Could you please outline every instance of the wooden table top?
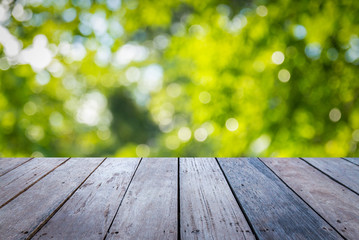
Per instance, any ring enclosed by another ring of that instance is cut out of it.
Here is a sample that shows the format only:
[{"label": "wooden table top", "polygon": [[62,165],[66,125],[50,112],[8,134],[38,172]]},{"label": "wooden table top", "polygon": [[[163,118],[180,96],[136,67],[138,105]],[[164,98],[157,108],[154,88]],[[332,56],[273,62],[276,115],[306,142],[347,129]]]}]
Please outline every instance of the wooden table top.
[{"label": "wooden table top", "polygon": [[359,239],[359,158],[142,158],[0,158],[0,239],[194,239]]}]

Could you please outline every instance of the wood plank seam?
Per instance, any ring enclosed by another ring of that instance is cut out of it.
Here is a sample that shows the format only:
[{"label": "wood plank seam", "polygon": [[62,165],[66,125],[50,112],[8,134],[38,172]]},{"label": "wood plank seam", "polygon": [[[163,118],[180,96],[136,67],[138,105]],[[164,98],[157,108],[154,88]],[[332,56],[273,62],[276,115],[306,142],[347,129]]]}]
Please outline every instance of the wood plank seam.
[{"label": "wood plank seam", "polygon": [[358,166],[359,166],[359,164],[356,163],[346,158],[342,157],[341,159],[345,160],[349,162]]},{"label": "wood plank seam", "polygon": [[177,182],[177,200],[177,222],[178,234],[177,238],[180,239],[181,239],[181,226],[180,222],[181,218],[180,209],[180,159],[178,156],[177,161],[178,161],[178,165],[177,172],[178,170]]},{"label": "wood plank seam", "polygon": [[254,236],[256,240],[259,240],[259,237],[258,237],[256,232],[244,209],[236,195],[224,171],[218,161],[218,159],[219,158],[215,157],[216,162],[220,169],[226,181],[226,182],[230,189],[232,194],[236,200],[236,201],[244,216]]},{"label": "wood plank seam", "polygon": [[30,158],[17,166],[9,170],[8,171],[1,174],[0,177],[10,172],[20,166],[28,162],[33,159],[35,158],[33,157],[31,158]]},{"label": "wood plank seam", "polygon": [[305,160],[305,158],[299,157],[299,158],[308,164],[322,173],[327,176],[332,180],[338,183],[354,193],[358,195],[359,195],[359,193],[354,190],[351,188],[347,186],[331,176],[320,169],[316,167],[312,164]]},{"label": "wood plank seam", "polygon": [[140,160],[136,167],[135,171],[133,173],[129,182],[127,186],[124,194],[119,204],[112,220],[105,235],[104,236],[103,240],[104,240],[108,237],[107,236],[110,232],[110,230],[118,213],[123,201],[124,200],[128,190],[137,171],[141,163],[143,158],[140,158]]},{"label": "wood plank seam", "polygon": [[[81,182],[77,188],[75,188],[73,192],[69,194],[69,196],[61,203],[59,205],[45,220],[41,223],[31,232],[26,239],[26,240],[30,240],[53,216],[58,212],[61,208],[74,194],[83,184],[97,169],[107,158],[106,156],[95,168],[93,171],[91,171],[89,175]],[[68,161],[71,157],[67,160]]]},{"label": "wood plank seam", "polygon": [[[48,172],[35,181],[18,193],[3,204],[0,207],[0,209],[10,202],[12,201],[20,195],[26,191],[35,184],[52,172],[57,168],[67,162],[70,158],[69,158],[64,161]],[[32,159],[34,158],[31,158],[31,159],[27,161],[26,162],[30,161]],[[24,165],[22,164],[18,166]],[[12,169],[13,170],[16,168]]]},{"label": "wood plank seam", "polygon": [[311,209],[321,218],[332,228],[344,239],[347,239],[333,226],[320,214],[309,204],[295,191],[278,175],[263,161],[258,157],[259,160],[279,179],[283,182],[288,189],[289,189],[296,195]]}]

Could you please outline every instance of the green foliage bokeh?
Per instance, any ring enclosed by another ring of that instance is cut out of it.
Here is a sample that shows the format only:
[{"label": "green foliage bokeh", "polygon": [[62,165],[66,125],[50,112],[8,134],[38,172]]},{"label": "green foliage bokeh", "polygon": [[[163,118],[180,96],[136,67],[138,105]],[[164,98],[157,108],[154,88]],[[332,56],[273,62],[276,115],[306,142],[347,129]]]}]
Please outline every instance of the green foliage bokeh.
[{"label": "green foliage bokeh", "polygon": [[[359,2],[346,0],[292,1],[287,0],[271,1],[193,1],[107,0],[25,0],[12,2],[8,0],[0,4],[0,111],[0,156],[7,156],[257,156],[358,156],[359,126]],[[26,58],[26,49],[35,49],[35,42],[45,50],[36,53]],[[21,47],[10,52],[15,43]]]}]

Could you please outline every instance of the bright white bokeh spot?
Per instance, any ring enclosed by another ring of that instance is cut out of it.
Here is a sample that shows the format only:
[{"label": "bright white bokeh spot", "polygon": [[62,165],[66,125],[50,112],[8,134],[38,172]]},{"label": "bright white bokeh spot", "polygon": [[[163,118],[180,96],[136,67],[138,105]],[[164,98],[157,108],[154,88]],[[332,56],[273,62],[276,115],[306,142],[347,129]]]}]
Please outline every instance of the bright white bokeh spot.
[{"label": "bright white bokeh spot", "polygon": [[24,6],[20,3],[16,3],[12,11],[12,14],[13,16],[16,20],[21,22],[30,20],[32,16],[32,11],[29,9],[24,9]]},{"label": "bright white bokeh spot", "polygon": [[26,114],[29,116],[30,116],[34,115],[37,111],[37,106],[34,102],[30,101],[28,102],[24,105],[23,110],[25,113]]},{"label": "bright white bokeh spot", "polygon": [[97,125],[100,121],[101,117],[101,115],[104,111],[107,105],[107,101],[105,97],[99,92],[94,92],[86,94],[81,100],[80,103],[80,107],[78,108],[76,118],[79,123],[83,123],[89,125],[89,126],[93,126]]},{"label": "bright white bokeh spot", "polygon": [[77,14],[76,9],[74,8],[68,8],[70,9],[66,9],[62,14],[62,18],[63,18],[65,22],[71,22],[76,18]]},{"label": "bright white bokeh spot", "polygon": [[117,38],[123,35],[124,34],[124,30],[122,26],[118,21],[118,20],[114,18],[109,21],[109,31],[110,35],[116,38]]},{"label": "bright white bokeh spot", "polygon": [[337,108],[333,108],[329,113],[329,117],[331,121],[336,122],[338,122],[341,118],[341,111]]},{"label": "bright white bokeh spot", "polygon": [[353,35],[350,40],[349,42],[350,48],[346,51],[345,55],[345,59],[346,61],[355,65],[359,65],[359,38],[355,35]]},{"label": "bright white bokeh spot", "polygon": [[10,67],[10,65],[6,57],[2,57],[4,58],[0,58],[0,70],[3,70],[4,71],[9,69]]},{"label": "bright white bokeh spot", "polygon": [[136,153],[138,157],[148,157],[150,153],[150,147],[148,145],[144,144],[139,144],[136,148]]},{"label": "bright white bokeh spot", "polygon": [[139,69],[136,67],[131,67],[127,69],[125,73],[127,80],[131,83],[139,81],[139,80],[141,77],[141,73],[140,69]]},{"label": "bright white bokeh spot", "polygon": [[199,95],[199,99],[201,103],[206,104],[210,102],[211,101],[211,97],[210,93],[209,93],[205,91],[201,92]]},{"label": "bright white bokeh spot", "polygon": [[268,14],[268,11],[266,7],[262,5],[260,7],[259,5],[256,9],[256,12],[259,16],[264,17]]},{"label": "bright white bokeh spot", "polygon": [[213,130],[215,130],[213,125],[211,125],[213,124],[209,122],[205,122],[206,123],[202,124],[202,127],[205,128],[209,136],[210,135],[215,131]]},{"label": "bright white bokeh spot", "polygon": [[34,125],[30,125],[26,130],[26,135],[30,140],[35,142],[36,141],[40,141],[44,136],[44,129],[40,126]]},{"label": "bright white bokeh spot", "polygon": [[290,72],[286,69],[281,69],[278,73],[278,79],[282,82],[287,82],[289,81],[291,76]]},{"label": "bright white bokeh spot", "polygon": [[174,106],[170,103],[166,103],[161,106],[161,110],[156,114],[154,116],[155,121],[159,123],[160,130],[163,132],[170,132],[173,128],[173,122]]},{"label": "bright white bokeh spot", "polygon": [[111,60],[112,54],[110,48],[106,46],[101,46],[97,51],[95,57],[95,62],[97,66],[103,67],[107,66],[107,65]]},{"label": "bright white bokeh spot", "polygon": [[10,15],[9,11],[8,10],[8,6],[6,6],[2,4],[0,4],[0,23],[3,23],[9,19]]},{"label": "bright white bokeh spot", "polygon": [[108,8],[108,9],[113,11],[118,10],[121,6],[121,0],[106,0],[106,4]]},{"label": "bright white bokeh spot", "polygon": [[27,48],[22,51],[21,52],[19,58],[19,62],[25,64],[30,64],[34,71],[38,72],[42,70],[48,66],[51,63],[53,56],[52,52],[47,48],[48,41],[45,35],[40,34],[34,37],[33,44]]},{"label": "bright white bokeh spot", "polygon": [[172,83],[168,85],[166,89],[167,94],[171,97],[174,98],[178,97],[181,94],[182,90],[181,86],[179,84],[175,83]]},{"label": "bright white bokeh spot", "polygon": [[235,15],[232,20],[228,20],[230,19],[226,16],[222,16],[219,24],[222,25],[222,28],[226,28],[229,32],[233,33],[237,33],[240,32],[241,29],[246,26],[247,22],[247,18],[244,15],[240,14]]},{"label": "bright white bokeh spot", "polygon": [[221,15],[228,16],[229,16],[231,12],[231,8],[227,5],[223,4],[219,4],[216,8],[217,12],[221,14]]},{"label": "bright white bokeh spot", "polygon": [[194,136],[197,141],[202,142],[206,140],[208,136],[208,133],[205,128],[202,127],[195,130],[197,131],[194,132]]},{"label": "bright white bokeh spot", "polygon": [[85,47],[79,42],[73,43],[75,44],[70,45],[70,49],[69,54],[70,61],[81,61],[85,57],[87,52],[86,51]]},{"label": "bright white bokeh spot", "polygon": [[267,135],[263,134],[265,135],[262,135],[253,142],[252,143],[250,147],[251,151],[255,154],[259,154],[266,150],[269,146],[271,141],[271,138]]},{"label": "bright white bokeh spot", "polygon": [[20,51],[22,47],[20,41],[9,32],[9,30],[4,27],[0,25],[0,44],[3,45],[4,49],[4,52],[7,57],[14,57],[19,54]]},{"label": "bright white bokeh spot", "polygon": [[52,113],[51,114],[49,120],[51,125],[55,127],[60,127],[63,123],[63,116],[58,112],[54,112]]},{"label": "bright white bokeh spot", "polygon": [[171,27],[171,33],[176,36],[184,36],[186,33],[186,28],[183,23],[177,22],[179,23],[173,23]]},{"label": "bright white bokeh spot", "polygon": [[320,44],[318,43],[312,43],[308,44],[305,48],[305,53],[307,56],[308,57],[314,60],[316,60],[320,58],[321,53],[322,49]]},{"label": "bright white bokeh spot", "polygon": [[59,61],[55,60],[53,60],[49,66],[48,65],[47,70],[55,77],[61,77],[64,71],[64,67],[63,66]]},{"label": "bright white bokeh spot", "polygon": [[201,25],[195,24],[196,25],[192,25],[189,29],[189,33],[195,35],[197,39],[201,39],[202,38],[206,35],[206,31],[205,30]]},{"label": "bright white bokeh spot", "polygon": [[357,142],[359,142],[359,129],[357,129],[353,131],[352,135],[352,139]]},{"label": "bright white bokeh spot", "polygon": [[155,37],[153,41],[155,48],[160,49],[160,50],[164,49],[168,46],[169,42],[168,36],[167,38],[165,35],[159,35]]},{"label": "bright white bokeh spot", "polygon": [[37,83],[41,85],[45,85],[49,82],[51,77],[49,73],[45,70],[44,70],[42,71],[41,71],[37,73],[35,78]]},{"label": "bright white bokeh spot", "polygon": [[144,93],[155,92],[159,91],[162,87],[163,70],[161,66],[157,64],[153,64],[144,68],[142,72],[142,76],[139,82],[138,86],[140,91]]},{"label": "bright white bokeh spot", "polygon": [[90,20],[91,26],[94,32],[97,36],[100,36],[106,33],[108,26],[106,18],[106,13],[102,11],[98,11],[91,16]]},{"label": "bright white bokeh spot", "polygon": [[306,37],[307,33],[306,28],[304,26],[300,25],[295,25],[293,31],[294,37],[299,40],[304,39]]},{"label": "bright white bokeh spot", "polygon": [[280,51],[277,51],[273,53],[272,56],[272,62],[275,64],[279,65],[283,63],[285,58],[284,54]]},{"label": "bright white bokeh spot", "polygon": [[237,120],[234,118],[229,118],[228,120],[227,118],[226,125],[225,123],[227,129],[230,131],[233,131],[237,130],[239,125]]},{"label": "bright white bokeh spot", "polygon": [[182,142],[186,142],[190,140],[192,134],[191,130],[187,127],[181,127],[178,131],[178,137]]},{"label": "bright white bokeh spot", "polygon": [[115,66],[119,66],[122,67],[127,65],[133,61],[138,62],[143,61],[147,58],[149,54],[149,50],[145,47],[137,44],[131,43],[129,43],[124,45],[115,53],[114,62]]}]

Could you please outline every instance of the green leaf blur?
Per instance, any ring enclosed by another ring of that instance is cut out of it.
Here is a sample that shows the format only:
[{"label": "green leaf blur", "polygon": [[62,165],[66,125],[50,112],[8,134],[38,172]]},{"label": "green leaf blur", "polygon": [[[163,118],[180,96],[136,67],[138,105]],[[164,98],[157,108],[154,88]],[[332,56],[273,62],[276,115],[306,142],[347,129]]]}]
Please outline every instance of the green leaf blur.
[{"label": "green leaf blur", "polygon": [[358,156],[359,128],[359,2],[346,0],[292,1],[220,1],[178,0],[164,1],[136,0],[3,0],[0,5],[0,152],[2,156],[225,156],[313,156]]}]

